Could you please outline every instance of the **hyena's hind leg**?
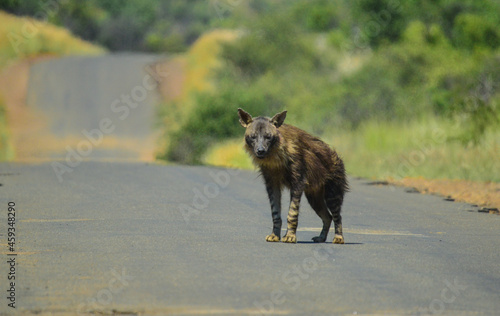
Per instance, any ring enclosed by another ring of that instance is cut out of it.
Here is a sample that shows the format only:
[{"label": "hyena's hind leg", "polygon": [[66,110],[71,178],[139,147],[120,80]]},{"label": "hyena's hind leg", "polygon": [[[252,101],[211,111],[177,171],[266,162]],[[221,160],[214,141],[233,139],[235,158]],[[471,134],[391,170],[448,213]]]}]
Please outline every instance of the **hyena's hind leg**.
[{"label": "hyena's hind leg", "polygon": [[318,216],[322,219],[323,223],[323,227],[319,236],[313,237],[312,240],[317,243],[326,241],[329,230],[331,226],[332,219],[332,215],[328,211],[324,196],[323,191],[319,192],[307,192],[305,193],[307,200]]},{"label": "hyena's hind leg", "polygon": [[335,236],[332,243],[339,244],[344,244],[344,240],[342,228],[342,224],[341,209],[343,201],[344,195],[344,190],[332,181],[326,184],[325,191],[325,198],[327,206],[331,213],[333,219],[335,231]]}]

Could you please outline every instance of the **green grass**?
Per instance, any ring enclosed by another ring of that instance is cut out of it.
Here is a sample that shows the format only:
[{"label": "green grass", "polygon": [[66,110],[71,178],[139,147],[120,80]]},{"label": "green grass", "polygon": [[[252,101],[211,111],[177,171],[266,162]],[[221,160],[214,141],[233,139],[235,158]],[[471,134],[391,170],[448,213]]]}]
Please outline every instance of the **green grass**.
[{"label": "green grass", "polygon": [[[433,118],[407,123],[383,123],[375,121],[369,121],[360,126],[357,130],[327,135],[322,136],[324,140],[335,148],[343,158],[349,175],[377,179],[398,179],[406,177],[422,177],[430,179],[457,179],[500,182],[500,163],[494,157],[500,157],[500,132],[498,128],[488,130],[485,135],[481,144],[474,146],[464,146],[459,142],[453,141],[449,135],[455,135],[462,127],[451,122]],[[243,140],[239,139],[218,144],[210,148],[203,162],[212,165],[236,167],[247,169],[252,168],[250,160],[243,150]]]},{"label": "green grass", "polygon": [[450,135],[456,135],[462,127],[458,124],[434,118],[404,124],[393,122],[384,124],[370,120],[355,131],[330,136],[325,139],[338,150],[344,158],[348,173],[352,175],[371,178],[384,179],[391,178],[398,179],[406,177],[422,177],[430,179],[459,179],[479,181],[500,181],[500,164],[493,158],[499,156],[500,144],[500,132],[499,128],[488,130],[480,144],[475,146],[465,146],[461,143],[453,140]]}]

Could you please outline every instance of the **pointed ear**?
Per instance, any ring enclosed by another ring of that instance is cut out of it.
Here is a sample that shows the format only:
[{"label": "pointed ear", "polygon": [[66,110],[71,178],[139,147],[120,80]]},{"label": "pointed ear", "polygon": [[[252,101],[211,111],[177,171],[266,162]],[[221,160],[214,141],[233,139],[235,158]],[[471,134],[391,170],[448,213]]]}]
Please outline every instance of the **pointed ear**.
[{"label": "pointed ear", "polygon": [[240,108],[238,110],[239,120],[241,125],[246,128],[253,120],[251,115]]},{"label": "pointed ear", "polygon": [[278,128],[283,124],[286,117],[287,111],[283,111],[283,112],[276,114],[271,120],[272,123]]}]

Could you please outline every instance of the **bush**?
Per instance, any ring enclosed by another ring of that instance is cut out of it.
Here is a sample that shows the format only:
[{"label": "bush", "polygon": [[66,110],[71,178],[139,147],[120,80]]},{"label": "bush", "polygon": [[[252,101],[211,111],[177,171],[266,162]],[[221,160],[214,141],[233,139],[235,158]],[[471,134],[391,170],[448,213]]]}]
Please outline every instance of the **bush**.
[{"label": "bush", "polygon": [[315,32],[324,32],[332,29],[338,26],[339,22],[339,18],[337,12],[339,5],[333,2],[325,0],[314,0],[310,1],[305,1],[297,2],[293,5],[292,9],[293,18],[301,24],[303,28]]},{"label": "bush", "polygon": [[237,108],[243,108],[251,113],[266,113],[267,103],[264,95],[255,95],[250,91],[234,86],[229,87],[217,93],[200,93],[195,97],[196,107],[182,127],[172,135],[168,149],[164,158],[176,162],[188,164],[200,164],[203,155],[209,146],[220,140],[243,135],[244,131],[239,122],[237,114]]},{"label": "bush", "polygon": [[471,14],[461,14],[456,19],[453,31],[454,35],[454,42],[457,47],[462,47],[471,50],[482,47],[494,49],[498,48],[500,45],[500,35],[499,26],[492,23],[487,20],[482,16]]},{"label": "bush", "polygon": [[314,51],[309,44],[305,42],[300,30],[286,14],[279,14],[264,17],[252,23],[249,28],[238,41],[227,43],[223,45],[223,49],[220,58],[226,62],[227,66],[231,67],[236,70],[242,79],[248,78],[253,79],[270,71],[283,71],[298,64],[302,67],[311,69],[319,66],[319,61],[316,56]]},{"label": "bush", "polygon": [[500,82],[500,75],[497,70],[500,66],[500,55],[487,60],[475,72],[459,75],[445,77],[441,82],[439,93],[435,93],[435,100],[436,105],[447,108],[447,114],[455,118],[461,127],[461,132],[451,138],[459,141],[465,145],[472,144],[476,145],[480,143],[483,136],[488,129],[500,127],[500,88],[497,83]]}]

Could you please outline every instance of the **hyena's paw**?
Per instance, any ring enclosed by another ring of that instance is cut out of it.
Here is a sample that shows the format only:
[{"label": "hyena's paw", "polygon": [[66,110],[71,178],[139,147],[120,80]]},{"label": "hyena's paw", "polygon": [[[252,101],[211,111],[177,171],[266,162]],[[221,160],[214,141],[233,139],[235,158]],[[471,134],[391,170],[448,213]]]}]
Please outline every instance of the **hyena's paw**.
[{"label": "hyena's paw", "polygon": [[315,243],[322,243],[326,241],[326,238],[321,236],[315,236],[317,237],[313,237],[312,240]]},{"label": "hyena's paw", "polygon": [[271,235],[266,236],[266,241],[269,242],[278,242],[280,241],[280,237],[275,235],[273,232]]},{"label": "hyena's paw", "polygon": [[334,240],[333,238],[333,243],[336,244],[344,244],[344,239],[342,235],[335,235]]},{"label": "hyena's paw", "polygon": [[288,234],[283,237],[282,242],[289,243],[295,243],[297,242],[296,237],[296,235]]}]

